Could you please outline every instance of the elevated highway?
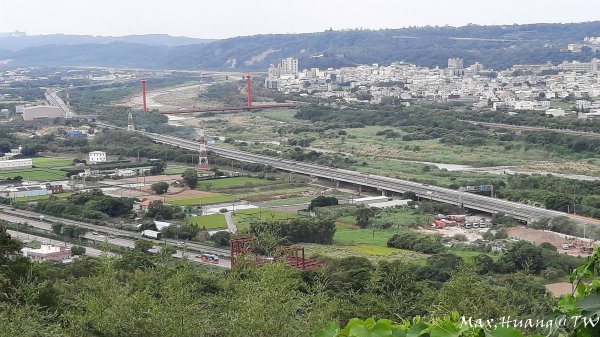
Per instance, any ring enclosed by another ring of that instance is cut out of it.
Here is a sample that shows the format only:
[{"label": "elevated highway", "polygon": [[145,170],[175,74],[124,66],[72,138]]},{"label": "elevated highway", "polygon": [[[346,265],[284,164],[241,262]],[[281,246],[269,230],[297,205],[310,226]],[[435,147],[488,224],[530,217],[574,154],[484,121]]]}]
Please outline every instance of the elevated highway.
[{"label": "elevated highway", "polygon": [[[600,220],[585,218],[575,215],[490,197],[472,194],[450,189],[398,179],[313,164],[255,154],[236,150],[228,149],[212,145],[207,145],[207,149],[220,156],[242,162],[257,163],[270,166],[285,171],[292,172],[373,188],[383,191],[402,193],[412,191],[422,198],[458,205],[462,205],[466,208],[492,213],[503,213],[528,222],[543,218],[552,218],[562,216],[568,217],[576,223],[590,225],[600,225]],[[196,141],[176,137],[144,132],[140,132],[156,142],[191,150],[198,151],[198,145]],[[107,124],[101,124],[106,127],[115,127]]]}]

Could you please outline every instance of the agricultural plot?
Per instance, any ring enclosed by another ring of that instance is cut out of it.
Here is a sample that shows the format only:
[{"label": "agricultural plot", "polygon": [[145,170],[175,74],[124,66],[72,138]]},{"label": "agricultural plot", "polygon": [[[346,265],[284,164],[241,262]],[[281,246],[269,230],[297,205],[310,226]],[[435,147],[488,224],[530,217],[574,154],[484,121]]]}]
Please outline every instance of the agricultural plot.
[{"label": "agricultural plot", "polygon": [[34,169],[24,169],[16,170],[0,171],[0,178],[6,179],[7,178],[12,178],[17,176],[21,176],[24,180],[41,181],[46,181],[66,179],[66,172],[60,170],[54,169],[32,168]]},{"label": "agricultural plot", "polygon": [[248,209],[236,211],[234,213],[234,221],[238,229],[239,230],[248,229],[251,223],[261,220],[279,220],[295,218],[297,216],[291,213],[263,208],[256,208],[254,209]]},{"label": "agricultural plot", "polygon": [[224,203],[237,201],[240,199],[235,196],[227,194],[220,194],[216,193],[210,195],[197,197],[173,198],[167,199],[167,202],[174,205],[183,206],[196,206],[214,204]]},{"label": "agricultural plot", "polygon": [[74,193],[68,192],[64,193],[56,194],[41,195],[39,196],[23,197],[15,198],[15,201],[20,202],[24,202],[41,200],[45,200],[51,198],[49,197],[65,198],[73,194]]},{"label": "agricultural plot", "polygon": [[252,177],[232,177],[230,178],[225,178],[206,180],[200,181],[197,186],[197,190],[206,191],[231,189],[242,188],[249,188],[268,185],[279,182],[265,179],[261,179]]},{"label": "agricultural plot", "polygon": [[187,217],[185,221],[190,224],[196,226],[200,228],[209,230],[216,229],[220,229],[227,228],[227,225],[224,214],[210,214],[212,215],[207,215]]}]

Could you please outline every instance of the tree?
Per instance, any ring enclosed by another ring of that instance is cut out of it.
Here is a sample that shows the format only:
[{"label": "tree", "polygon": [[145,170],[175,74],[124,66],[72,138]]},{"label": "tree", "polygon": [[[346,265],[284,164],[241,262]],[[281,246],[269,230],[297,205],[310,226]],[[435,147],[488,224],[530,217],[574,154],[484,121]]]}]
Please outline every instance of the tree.
[{"label": "tree", "polygon": [[316,207],[324,207],[329,206],[338,205],[338,199],[334,197],[323,196],[319,196],[311,200],[310,204],[308,209],[312,211]]},{"label": "tree", "polygon": [[369,226],[370,217],[373,215],[373,211],[369,208],[364,206],[357,208],[355,213],[356,223],[360,228],[365,228]]},{"label": "tree", "polygon": [[196,171],[192,169],[186,169],[182,174],[182,178],[185,184],[192,189],[196,187],[198,182],[198,175]]},{"label": "tree", "polygon": [[77,255],[82,256],[80,255],[85,255],[86,251],[86,248],[81,246],[72,246],[71,248],[71,252],[73,255]]},{"label": "tree", "polygon": [[134,250],[140,252],[147,253],[149,249],[151,249],[154,245],[151,241],[140,239],[138,240],[136,240],[134,244]]},{"label": "tree", "polygon": [[513,271],[527,270],[536,274],[545,269],[547,262],[544,257],[543,252],[543,248],[538,247],[531,243],[526,241],[518,241],[509,247],[500,260],[505,263],[508,268]]},{"label": "tree", "polygon": [[151,168],[150,169],[150,174],[153,175],[163,174],[166,167],[166,163],[161,160],[161,161],[154,162]]},{"label": "tree", "polygon": [[231,233],[227,231],[219,231],[211,235],[209,239],[215,243],[220,246],[229,246],[229,242],[231,238]]},{"label": "tree", "polygon": [[60,235],[62,234],[62,230],[64,225],[63,223],[53,223],[51,227],[52,228],[52,232],[56,234],[56,235]]},{"label": "tree", "polygon": [[158,182],[151,185],[151,190],[160,195],[165,194],[168,190],[169,188],[169,184],[166,182]]}]

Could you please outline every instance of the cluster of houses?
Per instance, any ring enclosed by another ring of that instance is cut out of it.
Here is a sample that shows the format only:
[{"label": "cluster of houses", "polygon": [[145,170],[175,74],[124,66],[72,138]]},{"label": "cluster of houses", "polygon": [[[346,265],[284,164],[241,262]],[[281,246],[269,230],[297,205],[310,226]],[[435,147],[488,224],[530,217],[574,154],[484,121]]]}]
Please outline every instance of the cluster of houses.
[{"label": "cluster of houses", "polygon": [[[575,101],[586,101],[594,105],[594,98],[600,97],[600,61],[594,58],[588,62],[566,62],[556,65],[550,63],[539,65],[515,65],[509,69],[498,71],[487,69],[479,62],[465,68],[462,59],[453,58],[448,60],[447,68],[428,68],[402,62],[395,62],[389,65],[374,64],[323,70],[315,68],[299,71],[297,62],[282,60],[282,64],[269,67],[268,76],[265,81],[266,87],[286,93],[293,93],[325,99],[331,102],[360,102],[374,104],[389,102],[406,105],[419,101],[450,102],[463,102],[471,104],[476,109],[513,110],[533,110],[548,111],[549,115],[560,116],[575,112]],[[600,118],[600,108],[590,108],[589,110],[579,111],[578,118]],[[564,103],[553,107],[552,101],[566,100],[572,103],[564,110]],[[290,70],[286,67],[290,63],[295,66]]]}]

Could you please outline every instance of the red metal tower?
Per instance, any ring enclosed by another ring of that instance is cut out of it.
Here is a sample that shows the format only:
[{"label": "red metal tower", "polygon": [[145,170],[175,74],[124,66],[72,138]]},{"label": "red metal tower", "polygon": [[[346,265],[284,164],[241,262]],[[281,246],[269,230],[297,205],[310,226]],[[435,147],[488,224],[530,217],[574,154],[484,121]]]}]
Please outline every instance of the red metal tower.
[{"label": "red metal tower", "polygon": [[252,107],[252,101],[251,84],[251,76],[249,75],[246,76],[247,88],[247,94],[248,104],[247,102],[248,107]]},{"label": "red metal tower", "polygon": [[146,94],[146,79],[142,79],[141,81],[142,85],[142,91],[143,107],[143,111],[146,112],[147,112]]},{"label": "red metal tower", "polygon": [[202,124],[200,128],[199,150],[199,158],[198,169],[201,170],[205,170],[209,168],[208,161],[208,157],[206,147],[206,143],[204,130],[204,126]]}]

